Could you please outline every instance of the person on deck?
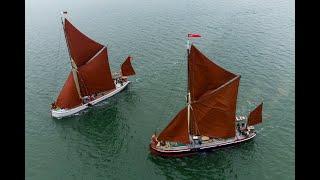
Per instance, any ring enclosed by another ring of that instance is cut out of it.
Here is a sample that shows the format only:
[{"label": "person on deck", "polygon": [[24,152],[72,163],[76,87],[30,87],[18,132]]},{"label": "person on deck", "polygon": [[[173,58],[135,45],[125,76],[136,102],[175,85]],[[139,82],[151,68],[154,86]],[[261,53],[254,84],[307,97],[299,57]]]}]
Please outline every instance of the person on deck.
[{"label": "person on deck", "polygon": [[56,109],[57,107],[54,101],[51,105],[51,109]]}]

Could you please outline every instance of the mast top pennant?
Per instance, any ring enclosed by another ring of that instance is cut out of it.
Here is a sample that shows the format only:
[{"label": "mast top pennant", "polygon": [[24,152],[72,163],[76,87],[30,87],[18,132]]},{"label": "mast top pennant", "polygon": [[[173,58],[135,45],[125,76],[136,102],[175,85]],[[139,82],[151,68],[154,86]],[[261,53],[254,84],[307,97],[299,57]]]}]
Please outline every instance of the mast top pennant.
[{"label": "mast top pennant", "polygon": [[188,36],[188,38],[192,38],[201,37],[201,35],[196,33],[189,33]]}]

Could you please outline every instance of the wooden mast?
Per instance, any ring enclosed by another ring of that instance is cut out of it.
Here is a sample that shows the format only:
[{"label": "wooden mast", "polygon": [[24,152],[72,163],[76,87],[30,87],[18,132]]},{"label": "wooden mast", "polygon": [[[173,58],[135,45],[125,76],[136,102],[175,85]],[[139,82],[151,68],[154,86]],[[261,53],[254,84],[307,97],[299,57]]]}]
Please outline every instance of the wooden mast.
[{"label": "wooden mast", "polygon": [[187,70],[187,79],[188,77],[187,84],[188,82],[187,89],[187,113],[188,129],[188,134],[190,142],[193,142],[191,136],[190,131],[191,133],[190,128],[190,115],[191,103],[191,99],[189,83],[190,79],[189,78],[189,58],[191,44],[190,46],[190,40],[188,36],[187,45],[187,67],[188,65]]},{"label": "wooden mast", "polygon": [[68,13],[66,12],[62,12],[61,22],[64,30],[64,33],[67,46],[69,56],[72,69],[73,76],[77,91],[80,99],[82,99],[82,95],[81,95],[79,83],[78,76],[77,72],[78,72],[76,63],[74,61],[71,56],[69,45],[68,40],[67,42],[67,37],[64,24],[64,18],[65,20],[64,14]]},{"label": "wooden mast", "polygon": [[[191,108],[191,104],[192,98],[191,100],[190,85],[190,79],[189,75],[190,69],[189,70],[190,66],[189,64],[190,62],[190,53],[192,42],[190,42],[190,38],[195,37],[201,37],[201,35],[199,34],[193,34],[189,33],[187,36],[188,40],[187,41],[187,62],[188,70],[187,74],[188,78],[187,100],[187,110],[188,128],[188,133],[190,142],[193,144],[193,138],[191,132],[190,126],[191,122],[190,114],[192,107]],[[193,122],[192,125],[195,125]],[[193,128],[195,128],[194,126]]]}]

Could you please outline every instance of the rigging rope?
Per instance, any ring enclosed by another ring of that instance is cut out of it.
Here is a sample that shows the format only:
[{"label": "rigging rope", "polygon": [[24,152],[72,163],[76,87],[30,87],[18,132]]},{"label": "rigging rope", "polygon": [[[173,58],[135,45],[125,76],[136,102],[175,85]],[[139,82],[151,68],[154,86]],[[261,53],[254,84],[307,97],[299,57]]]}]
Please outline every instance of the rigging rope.
[{"label": "rigging rope", "polygon": [[[59,33],[59,39],[58,46],[57,61],[55,62],[59,62],[59,61],[61,57],[60,57],[61,41],[61,36],[62,32],[60,27],[59,30],[60,28]],[[55,65],[55,77],[58,77],[57,76],[57,74],[59,69],[58,64],[60,63],[54,63]],[[56,86],[55,90],[58,91],[58,82],[57,78],[56,78],[55,79],[55,88]],[[59,24],[60,26],[60,23]]]},{"label": "rigging rope", "polygon": [[[170,112],[168,111],[164,112],[165,110],[164,108],[163,111],[162,115],[166,117],[163,118],[160,118],[157,122],[155,130],[157,133],[157,134],[161,133],[156,131],[159,130],[160,121],[162,121],[162,120],[171,118],[171,116],[169,116]],[[178,65],[178,70],[176,71],[178,75],[181,74],[183,68],[181,67],[184,67],[185,64],[183,63],[187,61],[185,61],[179,62],[178,60],[179,67]],[[176,108],[177,110],[178,103],[174,103],[172,106],[172,104],[168,104],[168,108],[171,109],[175,110]],[[184,54],[184,60],[187,59],[187,54]],[[173,119],[170,119],[169,124],[170,122]],[[167,99],[167,97],[163,97],[166,99]]]}]

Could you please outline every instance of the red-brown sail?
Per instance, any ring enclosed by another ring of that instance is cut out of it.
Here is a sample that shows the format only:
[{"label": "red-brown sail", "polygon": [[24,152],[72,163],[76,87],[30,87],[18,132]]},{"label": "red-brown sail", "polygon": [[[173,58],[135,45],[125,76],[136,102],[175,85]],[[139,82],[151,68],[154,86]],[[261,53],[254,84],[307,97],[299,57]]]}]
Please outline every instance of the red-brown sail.
[{"label": "red-brown sail", "polygon": [[93,95],[91,94],[107,91],[115,88],[115,85],[112,79],[112,77],[108,61],[107,49],[105,47],[100,51],[90,60],[85,64],[79,68],[78,69],[79,78],[81,93],[83,95]]},{"label": "red-brown sail", "polygon": [[184,108],[179,112],[166,128],[159,134],[158,139],[158,140],[163,141],[167,141],[185,143],[189,143],[188,127],[187,114],[187,108]]},{"label": "red-brown sail", "polygon": [[[196,47],[192,45],[191,48],[188,61],[189,89],[191,96],[190,130],[190,135],[202,135],[214,138],[227,138],[235,136],[235,119],[238,88],[240,80],[240,77],[220,67],[211,61],[200,52]],[[175,141],[185,143],[189,143],[187,112],[187,108],[184,108],[161,133],[158,137],[159,140],[170,141]]]},{"label": "red-brown sail", "polygon": [[67,42],[70,53],[72,58],[75,62],[78,67],[82,66],[83,65],[88,61],[99,51],[104,47],[100,44],[91,39],[82,33],[76,28],[66,19],[65,18],[64,24],[64,28]]},{"label": "red-brown sail", "polygon": [[226,138],[235,136],[235,126],[236,106],[238,90],[240,76],[237,77],[223,85],[217,89],[212,91],[207,91],[199,100],[192,103],[192,118],[193,124],[196,124],[196,128],[193,128],[191,134],[200,135],[204,135],[213,138]]},{"label": "red-brown sail", "polygon": [[73,72],[70,72],[68,77],[55,103],[56,106],[63,109],[69,109],[77,106],[81,104],[82,101],[81,100],[78,94],[74,80],[72,73]]},{"label": "red-brown sail", "polygon": [[189,65],[189,88],[191,96],[191,100],[194,101],[198,100],[201,96],[209,90],[213,90],[216,89],[227,82],[236,77],[236,75],[224,69],[211,61],[204,55],[193,45],[191,45],[191,46],[188,63]]},{"label": "red-brown sail", "polygon": [[133,68],[131,63],[132,57],[128,56],[124,63],[121,65],[121,70],[122,76],[128,76],[135,75],[135,72]]},{"label": "red-brown sail", "polygon": [[261,123],[262,121],[262,109],[263,103],[260,104],[260,105],[255,108],[252,112],[250,112],[248,119],[247,127],[248,126],[249,126]]}]

